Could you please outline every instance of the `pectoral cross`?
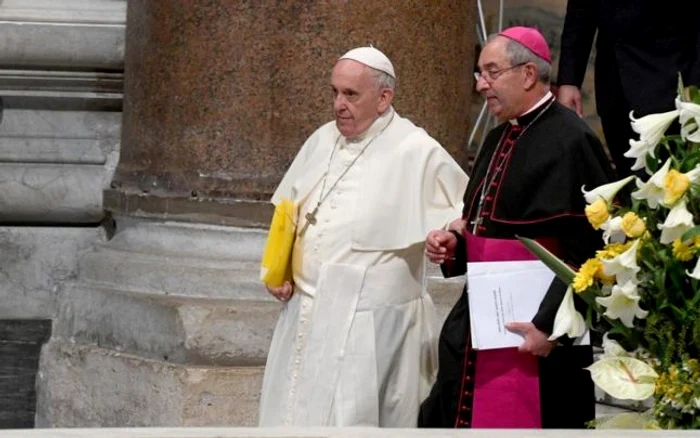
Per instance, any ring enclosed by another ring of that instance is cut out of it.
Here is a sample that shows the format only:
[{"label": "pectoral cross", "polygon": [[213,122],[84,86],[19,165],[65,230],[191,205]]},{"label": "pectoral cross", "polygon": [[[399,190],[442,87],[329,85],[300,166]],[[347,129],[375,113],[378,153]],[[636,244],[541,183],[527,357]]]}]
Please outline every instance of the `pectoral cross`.
[{"label": "pectoral cross", "polygon": [[316,214],[318,211],[320,205],[320,201],[312,211],[306,213],[305,216],[306,222],[300,232],[299,235],[303,235],[307,229],[309,225],[316,225],[317,221]]},{"label": "pectoral cross", "polygon": [[474,220],[469,223],[472,224],[473,228],[473,234],[477,234],[476,233],[478,226],[482,224],[483,222],[483,217],[479,216]]},{"label": "pectoral cross", "polygon": [[312,212],[308,212],[305,214],[306,222],[316,226],[317,220],[315,215],[318,209],[318,205]]}]

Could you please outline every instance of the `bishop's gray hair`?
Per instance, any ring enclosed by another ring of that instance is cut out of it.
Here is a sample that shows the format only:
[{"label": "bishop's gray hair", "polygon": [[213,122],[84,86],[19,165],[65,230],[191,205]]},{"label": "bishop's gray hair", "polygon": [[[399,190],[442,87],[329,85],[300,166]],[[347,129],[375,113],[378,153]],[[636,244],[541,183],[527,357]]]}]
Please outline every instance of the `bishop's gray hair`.
[{"label": "bishop's gray hair", "polygon": [[[527,63],[532,63],[536,66],[539,82],[548,85],[550,85],[551,65],[521,44],[509,38],[506,47],[506,54],[512,66]],[[488,37],[487,43],[500,35],[494,34]]]},{"label": "bishop's gray hair", "polygon": [[370,67],[368,67],[374,79],[378,89],[388,88],[394,91],[396,83],[396,79],[387,73]]}]

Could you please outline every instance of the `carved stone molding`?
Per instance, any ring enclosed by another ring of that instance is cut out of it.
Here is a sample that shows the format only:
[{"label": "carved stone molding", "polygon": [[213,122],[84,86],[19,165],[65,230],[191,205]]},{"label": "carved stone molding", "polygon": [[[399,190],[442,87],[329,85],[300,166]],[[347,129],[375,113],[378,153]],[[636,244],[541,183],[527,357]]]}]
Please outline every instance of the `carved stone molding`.
[{"label": "carved stone molding", "polygon": [[26,68],[69,67],[73,70],[78,69],[123,70],[124,47],[124,36],[126,17],[126,0],[5,0],[0,2],[0,27],[3,37],[0,41],[0,67],[11,68]]}]

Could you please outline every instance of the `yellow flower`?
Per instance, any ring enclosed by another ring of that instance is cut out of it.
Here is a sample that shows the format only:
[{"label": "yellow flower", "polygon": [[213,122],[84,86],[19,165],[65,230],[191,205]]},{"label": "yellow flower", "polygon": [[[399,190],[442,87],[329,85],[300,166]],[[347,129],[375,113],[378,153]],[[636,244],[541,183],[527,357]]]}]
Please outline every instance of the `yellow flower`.
[{"label": "yellow flower", "polygon": [[693,256],[693,250],[679,239],[673,240],[673,248],[672,252],[674,257],[679,260],[685,262],[691,260]]},{"label": "yellow flower", "polygon": [[664,181],[664,189],[665,191],[664,204],[669,206],[673,204],[685,194],[690,184],[690,180],[688,176],[672,168],[667,174]]},{"label": "yellow flower", "polygon": [[603,250],[598,250],[596,253],[596,258],[601,259],[611,259],[628,250],[632,243],[632,241],[625,243],[612,243],[605,246]]},{"label": "yellow flower", "polygon": [[594,229],[598,230],[605,223],[609,217],[609,211],[608,213],[607,203],[602,199],[598,199],[591,204],[585,207],[585,212],[586,216]]},{"label": "yellow flower", "polygon": [[601,262],[599,267],[595,274],[595,278],[599,280],[602,283],[608,285],[614,284],[616,279],[615,276],[606,275],[605,272],[602,262]]},{"label": "yellow flower", "polygon": [[646,230],[646,225],[644,220],[638,217],[638,215],[633,212],[628,212],[623,216],[621,226],[622,230],[625,234],[627,236],[631,238],[636,238],[641,236]]},{"label": "yellow flower", "polygon": [[572,286],[575,292],[579,293],[584,291],[593,284],[594,277],[599,270],[602,270],[602,262],[597,259],[593,258],[587,260],[580,268],[573,279]]},{"label": "yellow flower", "polygon": [[700,249],[700,236],[695,236],[693,239],[693,245],[696,249]]}]

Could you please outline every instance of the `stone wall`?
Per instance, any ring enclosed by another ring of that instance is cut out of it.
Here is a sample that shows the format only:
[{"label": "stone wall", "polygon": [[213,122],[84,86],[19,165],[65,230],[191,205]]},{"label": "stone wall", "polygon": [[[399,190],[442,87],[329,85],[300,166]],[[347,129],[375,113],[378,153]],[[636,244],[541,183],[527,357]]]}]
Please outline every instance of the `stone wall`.
[{"label": "stone wall", "polygon": [[31,427],[34,423],[35,396],[34,379],[38,364],[39,350],[51,331],[52,321],[57,317],[59,297],[64,282],[76,278],[80,256],[95,243],[104,240],[102,193],[108,187],[118,161],[123,79],[123,59],[126,0],[0,0],[0,97],[5,105],[0,126],[0,345],[3,349],[0,371],[0,428]]}]

